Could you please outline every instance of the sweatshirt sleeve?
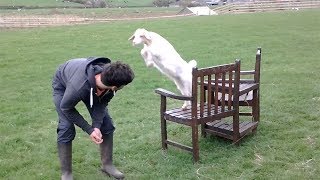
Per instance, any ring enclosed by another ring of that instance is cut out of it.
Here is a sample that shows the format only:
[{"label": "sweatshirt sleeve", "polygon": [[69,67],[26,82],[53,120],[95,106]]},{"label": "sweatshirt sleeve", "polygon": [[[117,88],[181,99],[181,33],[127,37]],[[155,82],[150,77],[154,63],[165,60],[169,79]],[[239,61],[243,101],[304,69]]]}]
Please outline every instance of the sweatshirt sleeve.
[{"label": "sweatshirt sleeve", "polygon": [[69,121],[75,124],[81,128],[82,130],[86,132],[90,135],[93,131],[93,127],[88,124],[88,123],[83,117],[77,110],[75,107],[80,100],[81,100],[79,95],[75,89],[71,86],[67,86],[63,97],[61,102],[60,107],[63,113],[67,118]]}]

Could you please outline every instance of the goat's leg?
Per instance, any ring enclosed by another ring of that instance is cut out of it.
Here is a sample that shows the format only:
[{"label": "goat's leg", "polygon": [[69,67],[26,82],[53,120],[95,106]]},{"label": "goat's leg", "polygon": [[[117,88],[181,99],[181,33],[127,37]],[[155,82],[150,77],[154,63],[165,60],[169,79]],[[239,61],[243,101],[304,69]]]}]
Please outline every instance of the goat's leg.
[{"label": "goat's leg", "polygon": [[[192,82],[188,80],[186,80],[182,83],[184,84],[182,92],[183,92],[183,95],[188,96],[192,96]],[[191,106],[191,101],[185,101],[183,107],[186,108],[187,106]]]},{"label": "goat's leg", "polygon": [[[175,81],[176,87],[177,85],[178,90],[180,90],[181,94],[185,96],[191,96],[191,86],[190,86],[188,81]],[[182,109],[185,109],[183,110],[187,109],[187,107],[191,105],[191,102],[189,101],[184,101],[184,104],[182,105]]]},{"label": "goat's leg", "polygon": [[144,49],[142,49],[141,52],[141,54],[144,60],[147,67],[154,67],[155,65],[152,59],[152,55],[149,53],[151,52],[149,52]]},{"label": "goat's leg", "polygon": [[[185,109],[183,110],[187,109],[188,106],[191,106],[191,101],[184,101],[184,104],[182,105],[182,109]],[[190,95],[184,94],[182,95],[188,96]]]}]

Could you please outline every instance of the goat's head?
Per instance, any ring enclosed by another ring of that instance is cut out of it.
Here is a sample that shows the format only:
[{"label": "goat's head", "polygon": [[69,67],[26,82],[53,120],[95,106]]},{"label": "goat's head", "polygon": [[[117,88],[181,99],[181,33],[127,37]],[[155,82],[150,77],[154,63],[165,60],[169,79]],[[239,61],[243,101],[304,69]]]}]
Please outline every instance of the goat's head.
[{"label": "goat's head", "polygon": [[137,29],[134,33],[128,40],[131,41],[133,46],[141,44],[145,44],[149,45],[151,42],[151,37],[149,33],[146,29],[142,29],[141,28]]}]

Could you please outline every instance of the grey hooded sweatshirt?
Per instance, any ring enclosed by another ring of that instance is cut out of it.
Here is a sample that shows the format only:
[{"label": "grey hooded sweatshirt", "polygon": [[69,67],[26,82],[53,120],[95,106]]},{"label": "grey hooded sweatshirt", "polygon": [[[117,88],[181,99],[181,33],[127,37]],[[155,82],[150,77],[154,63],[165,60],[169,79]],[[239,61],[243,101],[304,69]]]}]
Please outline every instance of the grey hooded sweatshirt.
[{"label": "grey hooded sweatshirt", "polygon": [[[61,65],[59,67],[53,79],[53,98],[62,98],[60,102],[60,109],[63,114],[67,120],[77,125],[78,126],[90,135],[93,131],[94,128],[100,128],[102,124],[103,120],[107,112],[106,107],[113,96],[113,91],[107,91],[100,97],[96,95],[96,90],[95,75],[101,73],[103,65],[111,62],[110,59],[102,57],[92,57],[88,58],[72,59]],[[77,110],[75,107],[81,100],[86,106],[89,112],[92,119],[92,127]]]}]

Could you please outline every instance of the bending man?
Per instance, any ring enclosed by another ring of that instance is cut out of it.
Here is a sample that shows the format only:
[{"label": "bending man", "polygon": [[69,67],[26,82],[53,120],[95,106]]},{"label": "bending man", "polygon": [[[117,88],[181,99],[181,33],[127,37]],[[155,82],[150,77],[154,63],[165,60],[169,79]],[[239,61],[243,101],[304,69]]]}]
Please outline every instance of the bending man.
[{"label": "bending man", "polygon": [[[89,135],[93,142],[100,145],[100,150],[102,165],[102,171],[112,176],[117,179],[123,179],[124,175],[114,167],[112,159],[113,149],[113,133],[115,129],[111,118],[108,113],[107,107],[108,103],[112,98],[117,90],[119,90],[124,86],[132,82],[134,78],[134,73],[128,65],[120,62],[111,62],[110,59],[101,57],[102,58],[83,58],[70,60],[59,66],[53,78],[52,86],[53,88],[53,99],[55,104],[59,119],[57,131],[57,143],[62,175],[60,179],[67,180],[72,180],[72,142],[76,134],[74,125],[78,126]],[[81,101],[85,104],[92,119],[92,125],[89,124],[77,110],[75,106]]]}]

